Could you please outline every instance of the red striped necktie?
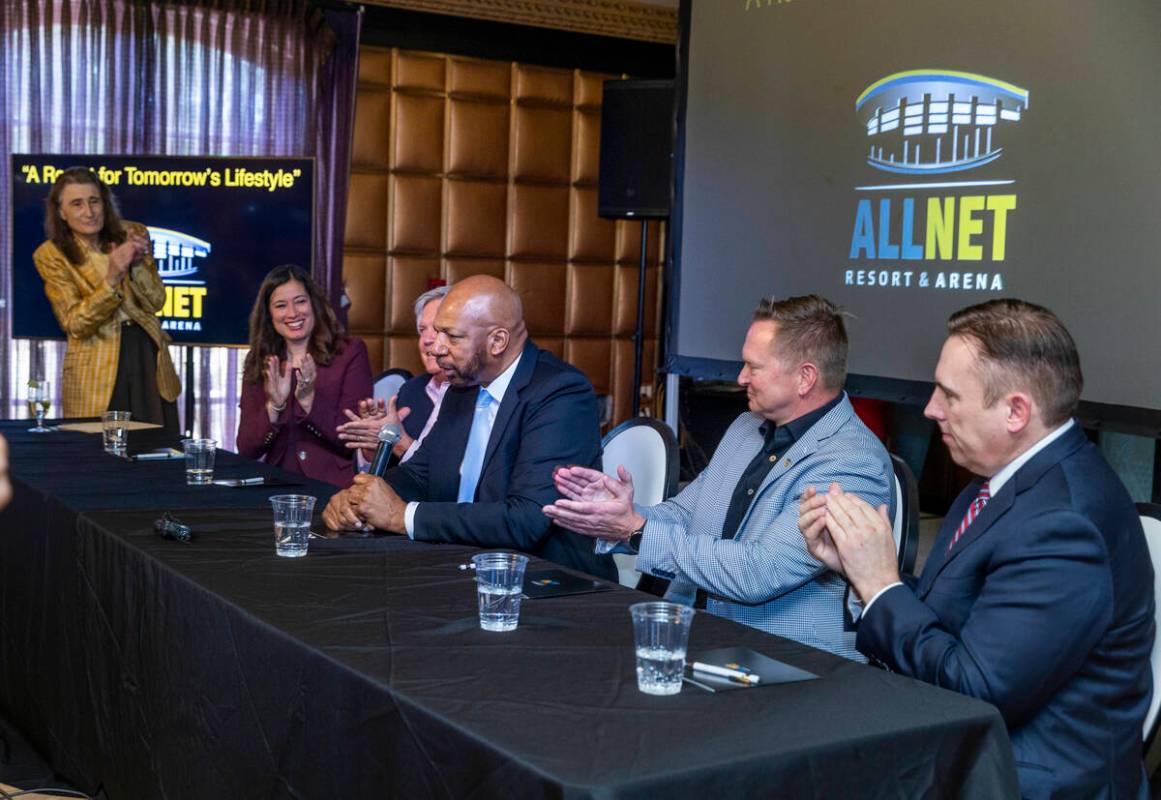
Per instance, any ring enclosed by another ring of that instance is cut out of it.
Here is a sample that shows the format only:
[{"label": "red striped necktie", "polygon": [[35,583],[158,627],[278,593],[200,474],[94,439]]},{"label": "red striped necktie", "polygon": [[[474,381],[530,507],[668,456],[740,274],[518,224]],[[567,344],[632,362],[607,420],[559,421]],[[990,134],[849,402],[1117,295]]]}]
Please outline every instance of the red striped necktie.
[{"label": "red striped necktie", "polygon": [[981,485],[977,495],[968,508],[961,522],[955,532],[952,540],[948,547],[948,553],[952,550],[962,535],[984,508],[990,498],[989,485],[989,481],[984,481]]}]

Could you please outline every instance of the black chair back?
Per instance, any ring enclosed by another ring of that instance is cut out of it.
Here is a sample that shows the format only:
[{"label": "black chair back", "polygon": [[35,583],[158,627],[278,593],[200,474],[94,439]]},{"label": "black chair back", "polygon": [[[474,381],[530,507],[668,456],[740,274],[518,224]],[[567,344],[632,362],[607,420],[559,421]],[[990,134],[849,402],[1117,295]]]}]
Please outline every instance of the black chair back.
[{"label": "black chair back", "polygon": [[892,467],[900,490],[896,498],[900,505],[899,511],[902,515],[902,521],[898,551],[898,564],[901,574],[911,574],[914,569],[918,551],[919,529],[919,506],[917,482],[908,465],[898,456],[891,454]]}]

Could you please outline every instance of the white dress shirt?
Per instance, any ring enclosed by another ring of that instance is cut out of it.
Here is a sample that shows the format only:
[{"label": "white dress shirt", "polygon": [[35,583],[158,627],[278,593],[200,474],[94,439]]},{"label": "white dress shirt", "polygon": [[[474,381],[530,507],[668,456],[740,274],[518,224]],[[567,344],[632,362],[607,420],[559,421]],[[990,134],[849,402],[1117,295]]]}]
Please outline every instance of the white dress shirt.
[{"label": "white dress shirt", "polygon": [[432,428],[438,417],[442,400],[450,383],[446,380],[438,384],[433,378],[425,385],[425,393],[434,405],[419,436],[415,439],[401,458],[400,463],[408,461],[419,448]]}]

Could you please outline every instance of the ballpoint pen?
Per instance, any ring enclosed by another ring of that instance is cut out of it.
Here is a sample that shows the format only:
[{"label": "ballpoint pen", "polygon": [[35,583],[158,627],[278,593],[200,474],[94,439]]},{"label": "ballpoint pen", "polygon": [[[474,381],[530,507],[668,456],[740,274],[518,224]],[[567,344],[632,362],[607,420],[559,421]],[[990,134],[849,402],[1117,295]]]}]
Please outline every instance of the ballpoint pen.
[{"label": "ballpoint pen", "polygon": [[749,672],[738,669],[734,669],[696,662],[695,661],[692,665],[692,671],[725,678],[748,685],[757,685],[760,681],[760,677]]}]

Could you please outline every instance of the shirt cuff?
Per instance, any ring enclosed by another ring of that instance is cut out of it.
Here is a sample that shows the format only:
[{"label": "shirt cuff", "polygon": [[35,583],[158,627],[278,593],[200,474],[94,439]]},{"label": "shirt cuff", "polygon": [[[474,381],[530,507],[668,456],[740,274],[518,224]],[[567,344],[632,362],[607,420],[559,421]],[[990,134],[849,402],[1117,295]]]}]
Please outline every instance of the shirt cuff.
[{"label": "shirt cuff", "polygon": [[851,615],[856,619],[867,613],[879,597],[892,588],[903,585],[903,581],[897,581],[884,587],[875,594],[863,607],[859,616]]},{"label": "shirt cuff", "polygon": [[405,529],[408,537],[414,540],[415,521],[415,516],[419,503],[414,501],[407,503],[405,510]]},{"label": "shirt cuff", "polygon": [[637,551],[631,548],[626,541],[615,541],[603,539],[596,539],[594,543],[594,552],[598,555],[616,554],[633,555],[637,555]]}]

